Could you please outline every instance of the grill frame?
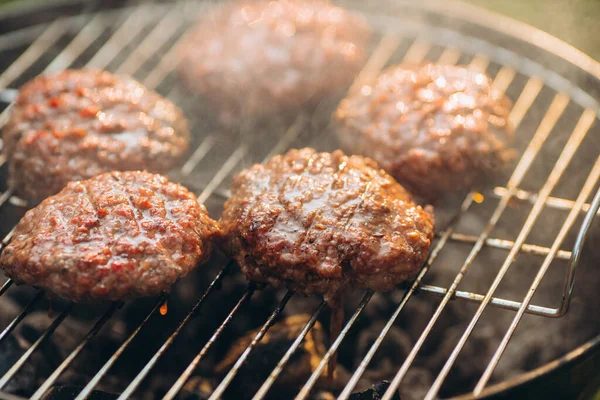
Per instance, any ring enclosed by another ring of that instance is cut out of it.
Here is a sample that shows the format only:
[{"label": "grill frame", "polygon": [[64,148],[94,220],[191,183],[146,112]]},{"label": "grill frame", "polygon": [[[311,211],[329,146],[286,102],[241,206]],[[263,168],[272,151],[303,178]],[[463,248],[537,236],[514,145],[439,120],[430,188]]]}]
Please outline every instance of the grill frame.
[{"label": "grill frame", "polygon": [[[433,11],[437,7],[449,13],[459,14],[466,20],[474,20],[473,15],[484,16],[483,21],[489,23],[489,26],[500,27],[500,26],[509,27],[509,29],[503,29],[504,33],[515,38],[521,37],[525,38],[535,46],[554,53],[562,58],[567,59],[574,65],[592,75],[595,79],[594,83],[600,90],[600,65],[578,51],[555,38],[522,24],[503,17],[474,8],[463,5],[460,7],[452,7],[440,2],[425,2],[424,7],[431,7]],[[206,186],[198,198],[202,201],[206,200],[213,194],[220,195],[226,195],[226,193],[220,193],[218,187],[220,182],[225,179],[246,153],[247,149],[239,147],[223,165],[219,171],[214,177]],[[572,361],[591,349],[597,348],[600,339],[596,338],[569,353],[560,359],[560,363],[553,366],[549,364],[538,369],[528,374],[527,381],[554,370],[560,365]],[[513,191],[501,187],[496,190],[500,198],[507,198],[512,197],[535,200],[535,196],[524,191]],[[483,396],[511,388],[525,380],[515,378],[514,382],[510,381],[500,383],[486,389],[480,393]],[[214,140],[214,136],[207,136],[207,138],[196,150],[190,158],[192,161],[201,159],[212,147],[211,140]],[[228,272],[225,267],[211,284],[203,295],[194,306],[188,317],[201,305],[204,298],[209,295],[215,286]],[[600,197],[597,196],[591,204],[582,204],[582,211],[588,211],[588,218],[585,220],[590,223],[597,212],[600,201]],[[541,204],[547,206],[553,204],[567,208],[571,210],[576,203],[558,198],[550,198],[549,201],[545,201]],[[581,244],[585,238],[585,227],[585,223],[578,239],[575,249],[569,256],[574,256],[571,261],[576,261],[581,249]],[[474,298],[472,293],[457,291],[455,294],[456,298],[466,300],[480,302],[485,298],[480,294],[478,298]],[[480,238],[468,238],[457,236],[450,231],[444,240],[451,240],[456,239],[468,242],[468,239],[477,243]],[[568,305],[569,296],[565,296],[560,307],[554,310],[557,316],[563,315]],[[149,86],[153,86],[160,81],[161,68],[157,67],[154,71],[158,71],[155,75],[151,74],[151,78],[146,78],[150,82]],[[551,309],[534,306],[530,306],[527,311],[534,313],[552,313]],[[290,137],[294,138],[294,134],[301,126],[301,122],[295,122],[284,136],[286,139],[291,131]],[[421,55],[428,50],[417,46],[413,52],[408,58],[413,57],[417,59]],[[509,249],[514,247],[514,243],[494,242],[495,238],[491,238],[491,244]],[[185,323],[185,319],[165,344],[165,351]],[[0,197],[0,206],[9,201],[11,194],[9,191],[5,191]],[[248,290],[242,297],[238,305],[244,302],[251,294],[254,289],[251,284]],[[160,297],[148,318],[155,313],[165,299]],[[266,330],[277,315],[278,307],[264,326]],[[502,299],[494,299],[490,298],[492,305],[502,306]],[[364,307],[373,293],[368,292],[361,303]],[[10,284],[5,284],[0,290],[0,296],[9,288]],[[59,23],[52,24],[46,29],[58,29]],[[277,145],[270,153],[276,153],[280,151],[279,147],[286,147]],[[534,253],[536,250],[535,246],[528,246],[527,244],[523,247],[529,249]],[[566,257],[570,254],[564,251],[559,253],[559,257]],[[490,245],[487,237],[479,246]],[[184,164],[184,172],[193,169],[193,161],[187,169]],[[519,304],[503,304],[509,307],[516,308]],[[27,313],[27,308],[18,318],[24,318]],[[0,334],[0,340],[8,333],[6,330]],[[485,64],[485,60],[479,59],[473,64],[481,63]],[[356,318],[362,309],[360,306],[353,318]],[[441,288],[429,287],[431,293]],[[323,304],[322,302],[313,317],[322,309]],[[547,254],[549,248],[543,249],[536,249]],[[154,355],[160,357],[163,347]],[[418,288],[422,291],[427,291],[428,287],[422,287]],[[565,290],[572,290],[568,282]],[[338,343],[339,344],[344,337],[342,332]],[[145,376],[140,374],[141,378],[137,383],[139,384]],[[124,398],[130,391],[125,391],[122,396]],[[446,54],[447,59],[451,59],[454,56]],[[164,59],[171,61],[171,57],[165,57]],[[84,338],[81,345],[85,345],[86,341]],[[352,325],[351,323],[346,325],[349,329]],[[161,71],[166,75],[169,71]],[[420,276],[424,276],[426,271],[420,274]],[[477,23],[482,24],[481,18]],[[53,66],[58,68],[60,63]],[[6,244],[7,238],[2,242]],[[411,290],[414,292],[416,285]],[[395,6],[390,4],[391,9]],[[492,25],[492,18],[495,19]],[[576,262],[571,265],[576,266]],[[35,304],[34,299],[31,304]],[[108,310],[106,316],[112,308]],[[355,319],[350,318],[351,322]],[[456,11],[462,8],[462,11]],[[446,236],[445,232],[442,237]],[[144,325],[141,323],[140,328]],[[135,390],[134,386],[131,391]],[[137,329],[134,334],[139,331]],[[326,359],[322,364],[325,364]],[[2,80],[0,77],[0,84]]]}]

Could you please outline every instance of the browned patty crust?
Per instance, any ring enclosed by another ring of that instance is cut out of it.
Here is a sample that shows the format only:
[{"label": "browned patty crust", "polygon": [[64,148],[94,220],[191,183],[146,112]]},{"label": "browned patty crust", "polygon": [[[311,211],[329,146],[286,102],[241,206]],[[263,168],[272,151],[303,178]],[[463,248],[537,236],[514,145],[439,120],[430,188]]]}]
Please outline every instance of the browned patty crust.
[{"label": "browned patty crust", "polygon": [[213,236],[219,233],[217,223],[209,218],[205,208],[197,202],[195,196],[182,186],[169,182],[165,177],[145,172],[112,172],[99,175],[89,180],[71,182],[59,193],[46,199],[35,208],[28,211],[17,226],[12,239],[0,257],[0,266],[7,276],[19,283],[25,283],[49,290],[64,298],[76,301],[101,300],[121,301],[138,297],[155,295],[163,291],[168,291],[173,283],[209,257],[212,247]]},{"label": "browned patty crust", "polygon": [[189,130],[182,112],[171,102],[126,76],[115,76],[105,71],[93,70],[68,70],[54,74],[40,76],[23,85],[7,125],[3,131],[4,153],[8,157],[10,170],[9,185],[15,189],[16,194],[34,203],[60,191],[69,181],[87,179],[97,174],[114,170],[140,170],[145,169],[155,172],[165,172],[175,165],[188,150]]},{"label": "browned patty crust", "polygon": [[226,6],[220,5],[201,19],[186,40],[181,50],[180,72],[187,85],[196,92],[209,98],[219,110],[222,122],[231,122],[241,116],[264,116],[281,111],[297,109],[304,104],[317,102],[348,85],[362,66],[371,32],[363,19],[329,3],[325,0],[290,0],[268,1],[242,0]]},{"label": "browned patty crust", "polygon": [[507,149],[514,135],[508,119],[511,102],[491,88],[491,81],[486,75],[460,67],[428,64],[423,66],[395,66],[384,72],[374,86],[366,86],[360,91],[342,101],[335,115],[338,127],[337,132],[343,147],[348,151],[373,158],[401,183],[417,194],[432,199],[444,193],[470,186],[487,173],[504,165],[510,158],[512,151]]},{"label": "browned patty crust", "polygon": [[273,157],[264,165],[257,164],[236,176],[233,181],[231,198],[226,202],[221,221],[225,249],[237,262],[246,276],[252,281],[269,282],[276,286],[285,285],[307,295],[314,292],[330,297],[342,286],[349,284],[379,290],[389,290],[417,271],[426,259],[434,231],[433,211],[429,206],[425,209],[413,202],[410,194],[372,160],[359,156],[347,156],[339,150],[332,153],[318,153],[314,149],[306,148]]}]

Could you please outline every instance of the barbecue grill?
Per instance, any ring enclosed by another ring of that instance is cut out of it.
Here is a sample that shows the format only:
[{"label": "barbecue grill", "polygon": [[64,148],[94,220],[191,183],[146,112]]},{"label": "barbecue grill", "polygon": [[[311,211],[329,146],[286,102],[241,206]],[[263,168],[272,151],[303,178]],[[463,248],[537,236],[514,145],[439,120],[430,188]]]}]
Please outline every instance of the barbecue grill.
[{"label": "barbecue grill", "polygon": [[[494,88],[507,93],[515,102],[509,118],[516,127],[519,154],[507,176],[501,175],[484,191],[470,193],[441,206],[437,234],[430,257],[417,276],[396,291],[396,300],[378,334],[335,395],[346,400],[356,391],[390,330],[397,324],[410,301],[425,297],[434,308],[398,369],[386,378],[391,382],[382,399],[389,400],[403,383],[449,305],[461,304],[466,313],[461,333],[443,355],[442,367],[433,372],[426,399],[437,398],[467,344],[489,313],[508,322],[473,386],[464,388],[462,397],[511,397],[523,390],[536,390],[537,396],[580,393],[597,378],[600,354],[600,332],[575,344],[553,362],[533,366],[529,372],[510,379],[495,379],[494,371],[503,362],[512,362],[504,356],[523,319],[550,326],[566,316],[578,288],[573,286],[578,265],[594,262],[583,247],[600,204],[598,181],[600,177],[600,125],[596,122],[600,108],[600,65],[572,47],[544,33],[511,20],[458,3],[393,1],[365,2],[347,0],[343,5],[364,15],[377,32],[368,61],[349,90],[355,90],[372,81],[385,66],[401,62],[419,63],[428,60],[448,64],[461,63],[492,75]],[[184,108],[193,128],[193,149],[180,171],[174,171],[171,177],[198,191],[198,197],[216,217],[225,199],[231,176],[245,166],[295,147],[311,146],[323,151],[336,148],[334,135],[322,135],[327,129],[328,103],[292,116],[277,116],[266,126],[254,122],[240,123],[239,131],[226,135],[200,111],[203,99],[194,98],[181,87],[174,72],[178,59],[177,48],[190,24],[212,4],[190,1],[129,3],[123,8],[108,2],[67,1],[13,11],[0,18],[0,99],[4,101],[0,124],[5,124],[14,90],[36,74],[69,68],[94,67],[132,75]],[[207,268],[196,272],[203,291],[176,301],[165,296],[141,303],[135,324],[115,350],[101,355],[102,363],[77,394],[77,400],[88,397],[116,365],[128,357],[142,358],[144,363],[120,391],[119,399],[135,398],[157,374],[162,359],[176,348],[190,346],[189,356],[179,363],[169,362],[175,378],[170,381],[164,397],[174,399],[221,343],[235,320],[246,317],[261,289],[252,283],[225,303],[232,304],[218,321],[210,321],[204,313],[218,301],[229,281],[241,278],[232,263],[218,258]],[[59,326],[72,315],[95,314],[89,330],[32,393],[31,398],[40,399],[61,379],[87,347],[92,346],[105,325],[130,305],[112,304],[103,309],[54,301],[54,319],[16,360],[0,370],[0,397],[16,398],[4,391],[52,337]],[[224,396],[263,337],[281,317],[290,301],[304,301],[290,291],[279,294],[268,288],[272,293],[268,313],[244,351],[210,391],[210,400]],[[343,329],[295,393],[297,399],[306,399],[318,383],[331,357],[362,327],[362,315],[377,295],[368,290],[345,320]],[[312,306],[310,319],[277,362],[269,368],[268,376],[248,398],[261,399],[267,397],[306,336],[327,311],[324,301],[306,302]],[[3,247],[9,242],[14,225],[27,208],[6,186],[6,158],[1,155],[0,233]],[[0,346],[34,310],[44,307],[44,293],[17,287],[9,279],[0,287],[0,297],[17,291],[26,306],[0,331]],[[205,319],[206,339],[190,345],[177,340],[191,323]],[[152,331],[165,338],[158,347],[139,355],[126,353],[134,343],[147,340]],[[503,296],[507,280],[524,284],[519,296]],[[551,273],[561,275],[560,284],[544,287],[544,276]],[[591,265],[581,265],[583,274],[591,274]]]}]

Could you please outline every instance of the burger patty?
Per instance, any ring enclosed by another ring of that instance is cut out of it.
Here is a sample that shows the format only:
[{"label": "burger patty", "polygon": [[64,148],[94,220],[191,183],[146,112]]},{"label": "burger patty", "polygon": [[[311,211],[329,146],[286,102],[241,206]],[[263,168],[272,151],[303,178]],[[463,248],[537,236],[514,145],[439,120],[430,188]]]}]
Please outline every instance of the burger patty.
[{"label": "burger patty", "polygon": [[507,98],[492,90],[490,79],[485,75],[460,67],[428,64],[420,67],[412,66],[395,66],[384,72],[375,85],[363,87],[361,91],[348,97],[341,102],[334,118],[337,123],[337,133],[344,149],[373,158],[401,183],[417,194],[429,199],[437,198],[444,193],[471,186],[487,173],[503,166],[511,157],[512,151],[507,148],[514,135],[508,119],[511,103]]},{"label": "burger patty", "polygon": [[372,160],[359,156],[347,156],[339,150],[332,153],[318,153],[313,149],[308,148],[273,157],[264,165],[255,165],[233,178],[232,196],[225,204],[221,225],[225,251],[236,260],[244,274],[252,281],[268,282],[276,286],[285,285],[307,295],[315,292],[323,294],[330,300],[342,286],[351,285],[378,290],[389,290],[417,271],[426,259],[434,231],[433,211],[431,207],[424,208],[414,203],[410,194]]},{"label": "burger patty", "polygon": [[5,155],[9,161],[9,184],[18,195],[31,202],[36,203],[59,191],[70,181],[87,179],[97,174],[114,170],[140,170],[145,169],[155,172],[165,172],[175,165],[188,150],[189,134],[188,125],[181,111],[172,103],[129,77],[115,76],[105,71],[93,70],[67,70],[56,74],[37,77],[23,86],[3,133]]},{"label": "burger patty", "polygon": [[107,172],[88,180],[71,182],[59,193],[46,199],[34,209],[29,210],[18,224],[12,239],[0,257],[0,266],[7,276],[19,283],[24,283],[49,290],[64,298],[76,301],[100,300],[121,301],[138,297],[155,295],[168,290],[175,281],[184,276],[198,264],[207,260],[211,252],[213,238],[219,231],[217,223],[209,218],[205,208],[197,202],[195,196],[182,186],[169,182],[165,177],[145,172]]},{"label": "burger patty", "polygon": [[227,6],[218,5],[213,12],[202,18],[186,40],[181,50],[180,72],[187,85],[201,95],[205,96],[219,108],[221,122],[230,123],[244,116],[259,117],[286,110],[294,110],[307,103],[314,103],[349,84],[363,63],[370,32],[366,23],[362,18],[322,0],[303,0],[255,1],[243,0]]}]

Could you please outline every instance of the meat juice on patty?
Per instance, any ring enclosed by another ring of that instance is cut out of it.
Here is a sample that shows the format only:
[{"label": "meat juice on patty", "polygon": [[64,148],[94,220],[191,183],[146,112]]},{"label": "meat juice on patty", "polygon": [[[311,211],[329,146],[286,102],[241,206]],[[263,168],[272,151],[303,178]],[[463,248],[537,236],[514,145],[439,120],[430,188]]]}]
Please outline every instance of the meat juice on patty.
[{"label": "meat juice on patty", "polygon": [[361,156],[347,156],[343,152],[323,153],[307,148],[272,157],[265,165],[257,164],[236,176],[231,189],[232,197],[226,202],[221,221],[224,249],[239,265],[242,271],[250,281],[268,282],[276,286],[286,286],[306,295],[321,293],[329,300],[344,286],[354,286],[387,291],[417,272],[427,257],[434,230],[433,208],[416,205],[407,191],[373,161]]},{"label": "meat juice on patty", "polygon": [[165,177],[145,172],[113,172],[102,174],[88,180],[71,182],[59,193],[46,199],[36,207],[28,211],[16,227],[11,241],[0,256],[0,266],[8,277],[19,283],[24,283],[48,290],[64,298],[78,302],[96,300],[122,301],[139,297],[155,295],[168,290],[174,282],[208,259],[213,245],[213,238],[220,232],[217,223],[208,217],[205,207],[197,202],[196,197],[184,187],[168,181]]},{"label": "meat juice on patty", "polygon": [[58,192],[70,181],[87,179],[100,173],[116,170],[148,170],[154,172],[165,172],[177,164],[187,151],[190,134],[187,123],[180,109],[171,102],[126,76],[116,76],[101,70],[68,70],[54,74],[39,76],[22,86],[8,123],[3,130],[4,152],[9,162],[9,184],[19,196],[32,203],[37,203],[47,197]]},{"label": "meat juice on patty", "polygon": [[508,148],[513,138],[513,131],[508,118],[511,107],[511,101],[492,89],[490,79],[484,74],[461,67],[427,64],[423,66],[396,66],[385,71],[374,85],[367,85],[341,102],[334,116],[336,131],[343,148],[347,151],[369,157],[375,160],[402,184],[418,195],[429,200],[437,199],[444,194],[469,187],[508,162],[514,153]]},{"label": "meat juice on patty", "polygon": [[350,84],[364,62],[367,45],[370,39],[370,29],[362,17],[350,13],[324,0],[300,0],[256,1],[242,0],[229,5],[220,5],[200,19],[185,41],[181,50],[182,60],[179,66],[180,74],[188,87],[202,96],[206,96],[219,112],[221,122],[230,125],[242,117],[265,117],[274,113],[297,109],[306,104],[314,104]]}]

